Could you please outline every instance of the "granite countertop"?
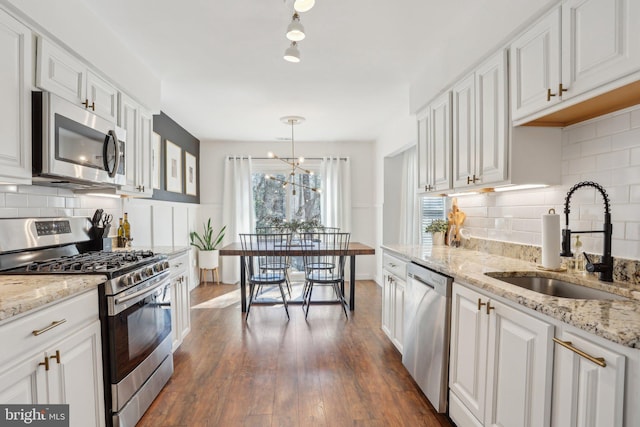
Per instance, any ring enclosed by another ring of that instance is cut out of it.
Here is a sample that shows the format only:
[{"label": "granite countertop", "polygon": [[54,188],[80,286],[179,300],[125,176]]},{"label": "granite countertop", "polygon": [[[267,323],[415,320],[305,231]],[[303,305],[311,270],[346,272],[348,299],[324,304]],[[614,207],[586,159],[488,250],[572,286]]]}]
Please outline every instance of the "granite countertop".
[{"label": "granite countertop", "polygon": [[453,277],[455,281],[463,282],[522,305],[571,325],[627,347],[640,348],[640,293],[624,283],[607,283],[598,281],[596,276],[586,273],[562,273],[544,272],[544,276],[561,279],[624,296],[630,299],[622,301],[573,299],[549,296],[522,288],[485,275],[489,272],[509,272],[540,271],[535,264],[526,261],[459,248],[452,248],[445,246],[423,246],[383,245],[382,248],[412,261]]},{"label": "granite countertop", "polygon": [[95,288],[101,283],[106,281],[107,277],[103,275],[45,275],[36,274],[32,275],[0,275],[0,324],[6,320],[51,303],[56,302]]},{"label": "granite countertop", "polygon": [[150,250],[155,254],[164,254],[170,256],[175,255],[189,251],[193,247],[188,245],[186,246],[135,246],[122,248],[118,248],[114,247],[113,250],[116,251],[146,250]]}]

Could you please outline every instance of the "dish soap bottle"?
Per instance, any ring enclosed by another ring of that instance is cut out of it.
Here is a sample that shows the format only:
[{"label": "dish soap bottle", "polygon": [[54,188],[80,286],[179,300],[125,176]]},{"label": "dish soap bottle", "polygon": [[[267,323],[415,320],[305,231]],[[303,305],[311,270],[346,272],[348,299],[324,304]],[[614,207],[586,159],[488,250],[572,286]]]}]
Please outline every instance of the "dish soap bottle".
[{"label": "dish soap bottle", "polygon": [[580,240],[580,236],[576,234],[576,240],[575,240],[573,252],[574,252],[574,265],[575,271],[580,272],[584,270],[584,258],[582,252],[582,243]]}]

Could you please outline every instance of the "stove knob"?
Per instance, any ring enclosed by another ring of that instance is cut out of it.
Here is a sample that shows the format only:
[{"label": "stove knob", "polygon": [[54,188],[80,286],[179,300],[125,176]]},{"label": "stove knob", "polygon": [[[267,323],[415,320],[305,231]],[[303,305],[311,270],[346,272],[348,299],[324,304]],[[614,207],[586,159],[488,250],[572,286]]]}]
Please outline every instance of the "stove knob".
[{"label": "stove knob", "polygon": [[148,277],[149,277],[153,276],[154,272],[154,269],[150,267],[145,270],[147,278]]},{"label": "stove knob", "polygon": [[170,265],[168,261],[164,261],[162,264],[163,270],[166,270],[170,268]]},{"label": "stove knob", "polygon": [[134,281],[137,282],[139,282],[143,280],[143,277],[141,273],[139,272],[137,273],[135,273],[134,277]]}]

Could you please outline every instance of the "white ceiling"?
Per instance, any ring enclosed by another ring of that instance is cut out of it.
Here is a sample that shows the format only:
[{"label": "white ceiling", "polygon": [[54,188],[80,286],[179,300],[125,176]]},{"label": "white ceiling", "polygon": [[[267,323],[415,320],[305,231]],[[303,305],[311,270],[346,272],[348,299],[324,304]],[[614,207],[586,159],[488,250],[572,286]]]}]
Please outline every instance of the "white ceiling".
[{"label": "white ceiling", "polygon": [[[278,120],[285,115],[304,115],[308,121],[295,129],[296,140],[331,141],[375,140],[392,117],[409,112],[409,86],[418,79],[429,79],[429,69],[453,68],[459,74],[550,0],[316,0],[316,7],[300,16],[308,37],[300,43],[301,63],[295,64],[284,61],[282,55],[288,44],[284,34],[292,14],[292,0],[83,0],[162,80],[162,110],[198,138],[204,140],[268,141],[290,136],[290,130]],[[469,51],[477,46],[482,52]]]}]

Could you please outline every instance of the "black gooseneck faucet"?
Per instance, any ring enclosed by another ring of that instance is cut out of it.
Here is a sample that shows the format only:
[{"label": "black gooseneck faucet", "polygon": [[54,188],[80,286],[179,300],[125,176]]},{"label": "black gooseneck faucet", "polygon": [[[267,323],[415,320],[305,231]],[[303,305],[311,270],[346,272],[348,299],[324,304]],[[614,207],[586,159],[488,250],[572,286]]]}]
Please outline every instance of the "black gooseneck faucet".
[{"label": "black gooseneck faucet", "polygon": [[604,230],[573,231],[577,233],[583,234],[588,233],[604,233],[604,244],[602,258],[600,263],[592,263],[588,255],[584,253],[587,263],[586,270],[590,272],[599,272],[599,280],[607,282],[613,282],[613,259],[611,255],[611,249],[612,229],[609,198],[606,192],[602,186],[594,182],[588,181],[584,181],[575,185],[569,190],[565,199],[564,212],[565,213],[566,227],[562,231],[562,251],[560,255],[564,257],[570,257],[574,255],[571,252],[571,231],[569,227],[570,199],[574,192],[580,188],[585,187],[592,187],[599,191],[603,198],[605,207],[604,220]]}]

